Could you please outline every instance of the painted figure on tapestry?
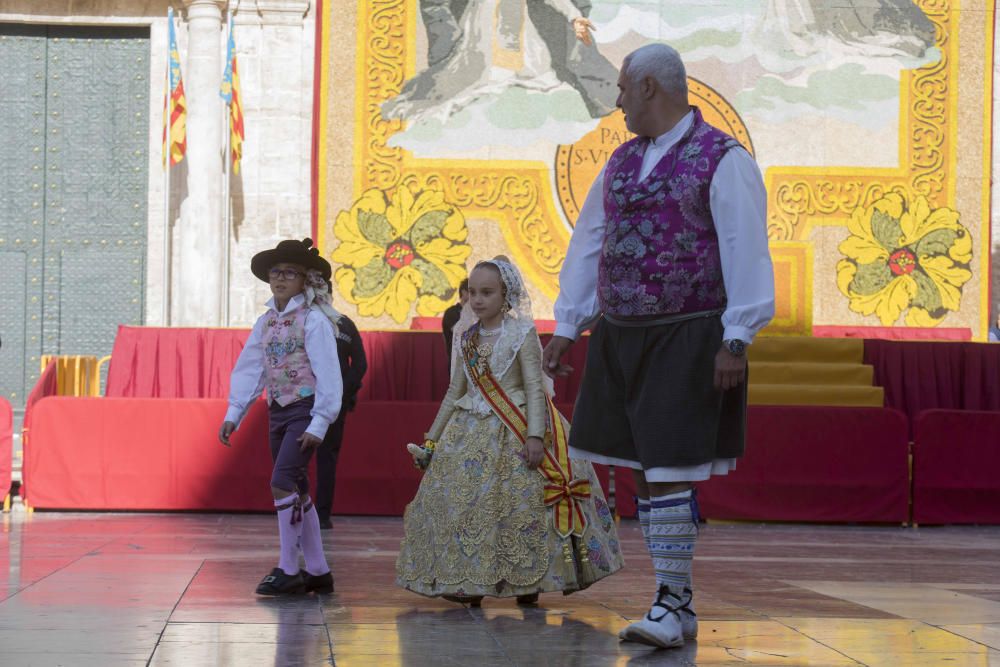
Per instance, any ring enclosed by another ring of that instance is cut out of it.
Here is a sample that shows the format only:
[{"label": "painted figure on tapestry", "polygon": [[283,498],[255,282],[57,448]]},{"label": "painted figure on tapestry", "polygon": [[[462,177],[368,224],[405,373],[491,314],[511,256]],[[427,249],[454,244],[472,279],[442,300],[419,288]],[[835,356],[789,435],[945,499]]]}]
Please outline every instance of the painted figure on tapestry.
[{"label": "painted figure on tapestry", "polygon": [[535,604],[540,593],[579,591],[620,569],[624,565],[614,520],[591,464],[568,455],[568,424],[552,403],[552,383],[542,372],[540,342],[532,319],[530,298],[519,272],[504,256],[477,264],[469,278],[470,299],[456,328],[450,387],[423,446],[408,446],[416,464],[426,469],[416,496],[404,512],[405,535],[397,562],[397,584],[415,593],[476,605],[485,597],[516,597],[519,604]]},{"label": "painted figure on tapestry", "polygon": [[594,47],[589,31],[593,26],[586,17],[591,5],[588,0],[421,0],[421,10],[428,39],[428,67],[405,83],[399,96],[383,104],[384,117],[415,120],[424,115],[435,115],[444,120],[481,97],[496,94],[510,86],[545,91],[566,83],[578,92],[593,118],[603,116],[614,109],[613,66]]},{"label": "painted figure on tapestry", "polygon": [[767,0],[764,14],[766,24],[782,34],[784,43],[800,56],[814,48],[810,43],[817,37],[827,37],[858,49],[871,52],[882,51],[887,54],[893,51],[920,58],[934,43],[934,26],[912,0],[847,0],[833,4],[819,0]]}]

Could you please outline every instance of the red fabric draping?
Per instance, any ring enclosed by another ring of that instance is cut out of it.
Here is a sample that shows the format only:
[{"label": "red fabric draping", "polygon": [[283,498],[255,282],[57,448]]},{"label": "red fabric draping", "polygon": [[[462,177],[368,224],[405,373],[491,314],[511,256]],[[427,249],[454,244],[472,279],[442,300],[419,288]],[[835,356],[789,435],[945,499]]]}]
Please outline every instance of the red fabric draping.
[{"label": "red fabric draping", "polygon": [[885,389],[886,405],[904,412],[909,417],[911,426],[920,412],[931,409],[985,410],[990,411],[1000,410],[1000,344],[973,343],[866,340],[865,345],[865,362],[874,366],[874,382]]},{"label": "red fabric draping", "polygon": [[411,458],[405,450],[406,442],[423,442],[423,435],[430,426],[439,408],[438,402],[407,402],[401,403],[367,402],[360,403],[356,411],[349,415],[345,429],[345,440],[338,464],[334,511],[339,514],[383,515],[400,516],[416,492],[422,473],[413,466]]},{"label": "red fabric draping", "polygon": [[[45,399],[36,406],[33,435],[25,453],[24,471],[29,503],[36,508],[123,510],[273,510],[269,489],[271,463],[267,441],[266,409],[262,401],[256,402],[227,449],[216,440],[227,402],[219,399],[102,399],[55,397]],[[419,441],[436,413],[437,403],[372,403],[361,404],[348,420],[338,471],[335,511],[350,514],[400,514],[419,483],[419,475],[404,448],[407,441]]]},{"label": "red fabric draping", "polygon": [[[226,398],[229,390],[229,375],[250,331],[239,329],[210,329],[131,327],[121,326],[118,331],[108,372],[106,397],[164,398]],[[358,398],[362,401],[440,401],[447,390],[449,364],[440,332],[422,331],[364,331],[362,335],[368,359],[368,372]],[[588,338],[584,337],[572,347],[566,361],[579,371],[570,378],[560,378],[556,383],[557,396],[564,401],[575,401],[585,359]],[[550,337],[543,335],[543,343]]]},{"label": "red fabric draping", "polygon": [[[36,405],[33,436],[25,450],[25,474],[28,502],[36,508],[123,510],[270,510],[269,483],[271,464],[267,448],[266,413],[263,402],[256,402],[229,449],[216,442],[216,433],[226,407],[222,399],[102,399],[50,397]],[[897,412],[878,408],[788,408],[764,406],[750,409],[748,453],[733,474],[701,484],[702,513],[705,517],[774,520],[903,522],[907,518],[908,488],[905,423]],[[406,442],[419,440],[437,412],[437,402],[366,402],[349,416],[339,466],[334,511],[341,514],[400,515],[415,492],[421,478],[403,449]],[[617,468],[616,501],[622,516],[635,515],[631,471]],[[608,470],[598,465],[598,474],[607,492]]]},{"label": "red fabric draping", "polygon": [[[121,327],[116,339],[108,376],[107,397],[220,398],[227,397],[229,375],[248,334],[246,329],[188,329]],[[903,411],[912,421],[922,409],[1000,410],[1000,344],[866,340],[864,360],[875,368],[875,383],[885,388],[887,406]],[[439,401],[447,388],[447,362],[441,333],[429,331],[361,332],[369,359],[369,371],[359,398],[363,401]],[[588,340],[586,336],[571,348],[567,362],[578,370],[569,378],[560,378],[556,384],[557,399],[563,403],[575,400],[582,375]]]},{"label": "red fabric draping", "polygon": [[915,422],[913,464],[913,520],[917,523],[1000,523],[1000,412],[956,410],[931,410],[920,413]]},{"label": "red fabric draping", "polygon": [[217,432],[227,406],[224,400],[156,399],[127,399],[52,397],[41,400],[35,408],[30,439],[24,450],[24,475],[28,503],[38,508],[122,510],[191,509],[268,509],[270,469],[266,438],[266,412],[261,401],[252,408],[233,440],[233,448],[226,448],[217,441]]},{"label": "red fabric draping", "polygon": [[28,417],[34,404],[43,398],[49,396],[54,396],[58,394],[57,362],[53,359],[46,367],[39,378],[26,399],[25,408],[25,424],[28,425]]},{"label": "red fabric draping", "polygon": [[[42,399],[51,396],[56,396],[58,392],[57,362],[53,359],[45,368],[26,399],[22,433],[22,449],[26,450],[31,437],[31,427],[34,407]],[[26,485],[22,484],[20,491],[22,495],[26,493]]]},{"label": "red fabric draping", "polygon": [[5,497],[10,488],[12,476],[13,430],[13,413],[11,405],[5,398],[0,397],[0,500]]},{"label": "red fabric draping", "polygon": [[[26,448],[24,474],[30,494],[26,499],[34,507],[44,509],[141,510],[272,510],[269,489],[271,466],[267,443],[266,410],[262,401],[256,402],[227,449],[217,441],[217,431],[227,405],[222,399],[104,399],[52,397],[38,403],[31,446]],[[439,409],[437,402],[363,402],[348,418],[338,469],[334,512],[341,514],[400,516],[419,485],[420,477],[404,447],[407,442],[419,442]],[[632,507],[630,476],[624,488],[626,507]],[[599,475],[607,485],[607,470],[600,470]]]},{"label": "red fabric draping", "polygon": [[438,317],[414,317],[411,321],[410,329],[413,330],[441,332],[443,319]]},{"label": "red fabric draping", "polygon": [[833,522],[904,522],[908,520],[909,481],[907,424],[904,415],[891,409],[799,406],[751,406],[748,417],[746,454],[738,463],[735,471],[724,477],[716,477],[698,486],[702,515],[710,518],[729,519]]},{"label": "red fabric draping", "polygon": [[236,360],[249,334],[249,329],[159,328],[120,326],[116,336],[109,365],[105,394],[109,397],[162,398],[226,398],[229,388],[229,377]]},{"label": "red fabric draping", "polygon": [[[442,318],[434,317],[414,317],[411,321],[410,330],[434,331],[440,333],[442,330]],[[541,334],[553,334],[557,324],[555,320],[541,320],[535,319],[536,330]]]},{"label": "red fabric draping", "polygon": [[446,352],[443,338],[440,332],[423,331],[405,332],[361,332],[368,364],[368,369],[358,401],[418,401],[431,402],[441,400],[447,391],[449,362]]}]

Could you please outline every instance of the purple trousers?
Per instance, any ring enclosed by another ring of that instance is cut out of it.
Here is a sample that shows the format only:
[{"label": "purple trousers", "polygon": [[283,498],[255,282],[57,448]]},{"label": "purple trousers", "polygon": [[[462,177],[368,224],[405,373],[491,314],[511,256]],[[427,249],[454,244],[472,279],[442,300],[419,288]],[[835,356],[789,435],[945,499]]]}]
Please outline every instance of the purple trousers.
[{"label": "purple trousers", "polygon": [[314,398],[310,396],[283,407],[274,402],[269,405],[269,431],[270,451],[274,464],[271,481],[271,487],[297,492],[301,495],[309,493],[308,466],[313,453],[312,448],[303,454],[300,450],[301,444],[298,439],[305,431],[312,419],[310,413],[314,403]]}]

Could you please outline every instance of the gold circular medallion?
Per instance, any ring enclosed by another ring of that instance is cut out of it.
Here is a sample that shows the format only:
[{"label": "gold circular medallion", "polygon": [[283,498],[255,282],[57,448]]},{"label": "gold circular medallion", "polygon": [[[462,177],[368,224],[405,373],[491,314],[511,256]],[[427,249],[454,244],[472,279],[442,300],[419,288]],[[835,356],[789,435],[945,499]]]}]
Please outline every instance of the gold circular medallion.
[{"label": "gold circular medallion", "polygon": [[[603,118],[595,129],[571,145],[562,145],[557,148],[555,163],[555,178],[558,198],[570,226],[574,226],[581,208],[592,184],[614,150],[634,136],[626,128],[622,112],[618,110]],[[754,149],[748,130],[736,111],[719,93],[704,83],[689,77],[688,81],[690,105],[699,107],[706,122],[734,137],[754,156]]]}]

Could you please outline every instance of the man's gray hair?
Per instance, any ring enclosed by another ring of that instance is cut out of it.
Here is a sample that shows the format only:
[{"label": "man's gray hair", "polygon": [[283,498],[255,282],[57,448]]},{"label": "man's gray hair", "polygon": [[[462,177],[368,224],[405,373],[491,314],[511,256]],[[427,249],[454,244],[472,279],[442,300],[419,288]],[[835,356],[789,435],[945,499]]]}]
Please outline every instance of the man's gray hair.
[{"label": "man's gray hair", "polygon": [[626,76],[630,82],[638,82],[647,77],[653,78],[665,92],[687,96],[687,82],[686,69],[677,50],[663,43],[654,43],[643,46],[626,56],[623,66]]}]

